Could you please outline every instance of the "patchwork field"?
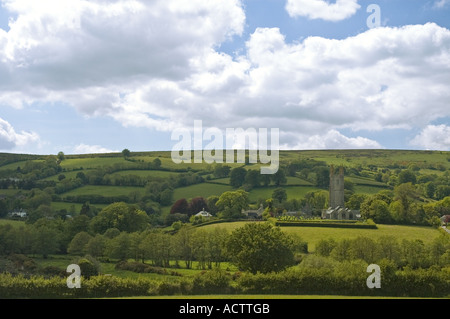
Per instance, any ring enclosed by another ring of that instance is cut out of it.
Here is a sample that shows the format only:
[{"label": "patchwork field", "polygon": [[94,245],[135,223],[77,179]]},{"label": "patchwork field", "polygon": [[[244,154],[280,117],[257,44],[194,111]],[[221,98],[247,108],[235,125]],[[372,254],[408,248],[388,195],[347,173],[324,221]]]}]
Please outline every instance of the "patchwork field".
[{"label": "patchwork field", "polygon": [[[378,229],[360,229],[308,227],[281,227],[283,231],[300,236],[304,241],[308,242],[308,248],[309,252],[314,252],[316,244],[322,239],[334,239],[337,241],[344,239],[353,239],[359,237],[367,237],[376,240],[381,237],[386,236],[395,236],[400,243],[403,239],[410,240],[421,240],[425,243],[430,243],[437,237],[441,235],[439,231],[431,227],[411,226],[387,225],[381,225],[377,225]],[[248,222],[233,222],[231,223],[223,223],[204,226],[202,229],[213,231],[217,228],[223,228],[229,230],[230,232],[242,226]]]}]

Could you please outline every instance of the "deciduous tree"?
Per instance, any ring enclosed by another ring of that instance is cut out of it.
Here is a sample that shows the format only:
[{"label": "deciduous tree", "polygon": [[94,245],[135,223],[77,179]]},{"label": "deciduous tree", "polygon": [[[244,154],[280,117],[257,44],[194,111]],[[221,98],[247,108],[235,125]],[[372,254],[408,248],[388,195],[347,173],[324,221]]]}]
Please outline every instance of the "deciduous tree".
[{"label": "deciduous tree", "polygon": [[227,240],[225,245],[227,254],[231,259],[239,268],[254,274],[258,272],[264,273],[280,271],[294,264],[294,258],[293,247],[294,243],[291,237],[279,228],[267,223],[250,223],[233,231]]}]

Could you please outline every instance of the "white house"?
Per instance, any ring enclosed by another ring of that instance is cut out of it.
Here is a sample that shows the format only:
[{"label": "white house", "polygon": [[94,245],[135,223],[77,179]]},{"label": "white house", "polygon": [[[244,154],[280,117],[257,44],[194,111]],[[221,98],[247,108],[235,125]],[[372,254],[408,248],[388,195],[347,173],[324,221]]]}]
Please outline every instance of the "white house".
[{"label": "white house", "polygon": [[203,209],[203,210],[196,214],[195,215],[195,216],[199,216],[209,218],[213,216],[208,212],[204,210],[206,209]]},{"label": "white house", "polygon": [[25,210],[19,209],[21,210],[15,210],[9,213],[10,218],[11,217],[15,217],[26,218],[27,216],[27,212]]}]

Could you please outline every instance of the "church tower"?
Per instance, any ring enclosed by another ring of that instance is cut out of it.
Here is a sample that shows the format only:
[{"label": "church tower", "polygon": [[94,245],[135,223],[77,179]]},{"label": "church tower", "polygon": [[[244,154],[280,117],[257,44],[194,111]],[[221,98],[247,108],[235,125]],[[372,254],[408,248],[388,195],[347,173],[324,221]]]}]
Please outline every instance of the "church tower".
[{"label": "church tower", "polygon": [[330,178],[329,201],[329,207],[334,208],[338,207],[344,208],[344,170],[342,166],[339,169],[339,173],[335,172],[334,166],[332,164],[330,171]]}]

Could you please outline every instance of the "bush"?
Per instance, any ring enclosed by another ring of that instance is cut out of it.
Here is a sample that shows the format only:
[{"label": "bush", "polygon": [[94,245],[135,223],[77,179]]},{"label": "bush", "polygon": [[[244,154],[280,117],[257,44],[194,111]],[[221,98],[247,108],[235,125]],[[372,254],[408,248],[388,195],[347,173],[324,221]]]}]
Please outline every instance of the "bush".
[{"label": "bush", "polygon": [[80,268],[81,272],[81,276],[85,278],[90,278],[90,277],[99,275],[101,266],[99,262],[94,258],[88,255],[84,257],[73,260],[73,264],[77,264]]},{"label": "bush", "polygon": [[183,276],[181,274],[175,271],[169,270],[169,271],[165,269],[160,267],[156,267],[142,263],[138,262],[133,262],[121,261],[117,263],[115,267],[116,269],[132,271],[138,273],[154,273],[162,275],[181,276]]},{"label": "bush", "polygon": [[230,284],[231,280],[231,275],[224,271],[218,268],[216,268],[210,271],[203,271],[195,276],[193,280],[193,294],[223,294],[232,293],[232,288]]}]

